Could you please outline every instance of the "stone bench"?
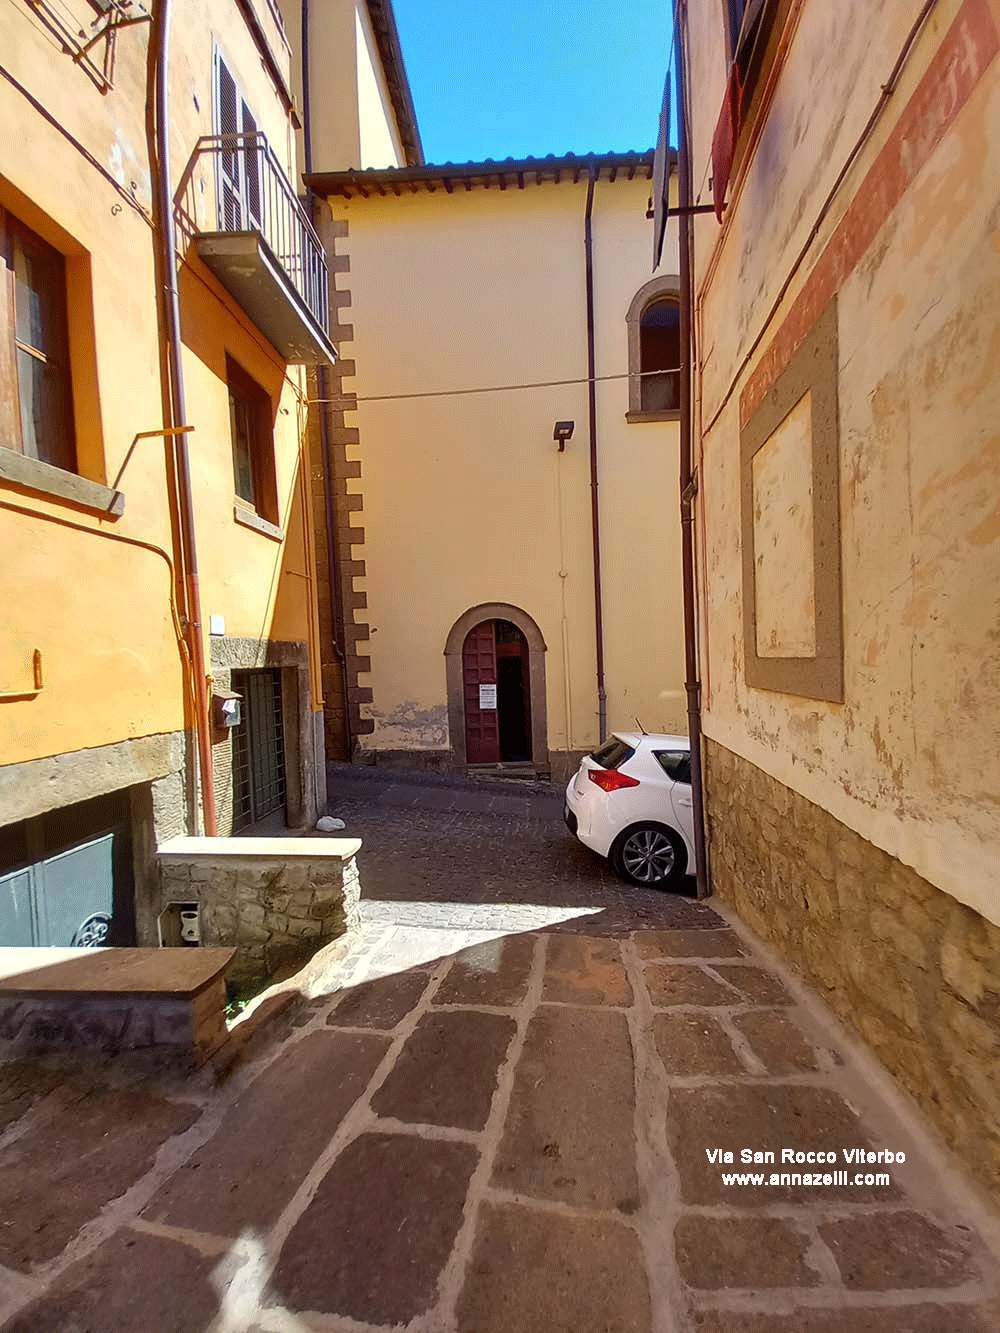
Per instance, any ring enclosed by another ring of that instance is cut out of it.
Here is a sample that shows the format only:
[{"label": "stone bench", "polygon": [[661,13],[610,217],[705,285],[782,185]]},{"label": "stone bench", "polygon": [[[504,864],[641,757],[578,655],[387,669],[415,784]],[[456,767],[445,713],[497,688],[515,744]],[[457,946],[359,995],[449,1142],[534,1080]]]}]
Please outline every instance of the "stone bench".
[{"label": "stone bench", "polygon": [[186,949],[110,948],[1,948],[0,953],[0,1039],[11,1051],[86,1050],[107,1054],[151,1048],[190,1053],[203,1060],[225,1038],[225,974],[236,953],[232,948]]},{"label": "stone bench", "polygon": [[355,856],[362,844],[359,838],[304,837],[230,838],[179,837],[160,845],[158,852],[162,908],[182,902],[199,905],[201,943],[210,946],[234,945],[237,953],[228,980],[238,985],[269,978],[282,968],[299,963],[357,923],[360,882]]}]

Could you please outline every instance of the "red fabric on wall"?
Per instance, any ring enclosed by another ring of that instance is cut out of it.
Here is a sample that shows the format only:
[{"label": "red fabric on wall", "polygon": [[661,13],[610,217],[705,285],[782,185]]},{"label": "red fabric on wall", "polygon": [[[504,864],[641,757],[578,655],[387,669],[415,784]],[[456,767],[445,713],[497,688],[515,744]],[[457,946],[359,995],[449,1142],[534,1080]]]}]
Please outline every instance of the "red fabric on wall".
[{"label": "red fabric on wall", "polygon": [[717,219],[721,223],[728,184],[733,162],[735,146],[742,122],[742,97],[743,89],[738,66],[734,63],[731,69],[722,106],[712,141],[713,199]]}]

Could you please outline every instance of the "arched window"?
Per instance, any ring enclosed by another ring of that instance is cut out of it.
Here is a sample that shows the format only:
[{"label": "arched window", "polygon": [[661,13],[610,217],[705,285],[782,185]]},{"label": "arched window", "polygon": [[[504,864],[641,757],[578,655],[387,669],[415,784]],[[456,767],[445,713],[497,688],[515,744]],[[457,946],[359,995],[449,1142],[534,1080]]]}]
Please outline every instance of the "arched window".
[{"label": "arched window", "polygon": [[627,314],[629,365],[629,421],[677,419],[680,406],[680,347],[679,282],[676,277],[664,276],[652,280],[638,292]]},{"label": "arched window", "polygon": [[641,411],[648,412],[679,411],[680,375],[680,337],[679,302],[669,297],[651,302],[643,311],[640,322]]}]

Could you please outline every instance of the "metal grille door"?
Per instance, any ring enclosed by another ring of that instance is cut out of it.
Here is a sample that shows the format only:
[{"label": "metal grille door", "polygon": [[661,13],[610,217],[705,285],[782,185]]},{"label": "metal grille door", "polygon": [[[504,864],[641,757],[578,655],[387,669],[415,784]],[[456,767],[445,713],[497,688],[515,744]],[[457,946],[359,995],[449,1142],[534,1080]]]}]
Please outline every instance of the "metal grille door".
[{"label": "metal grille door", "polygon": [[233,731],[233,830],[238,831],[285,807],[286,783],[280,670],[233,672],[231,687],[242,695],[241,722]]},{"label": "metal grille door", "polygon": [[463,648],[463,679],[466,732],[466,763],[498,763],[500,759],[499,734],[496,691],[497,675],[495,621],[487,621],[472,629],[467,636]]}]

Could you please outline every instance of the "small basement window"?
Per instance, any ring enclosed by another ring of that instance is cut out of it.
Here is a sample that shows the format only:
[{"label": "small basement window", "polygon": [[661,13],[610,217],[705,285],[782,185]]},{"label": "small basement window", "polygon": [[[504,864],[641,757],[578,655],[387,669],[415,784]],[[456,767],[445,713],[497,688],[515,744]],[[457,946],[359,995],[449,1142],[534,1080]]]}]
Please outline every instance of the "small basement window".
[{"label": "small basement window", "polygon": [[271,525],[279,522],[275,471],[272,405],[270,395],[231,358],[226,356],[235,493],[237,500]]}]

